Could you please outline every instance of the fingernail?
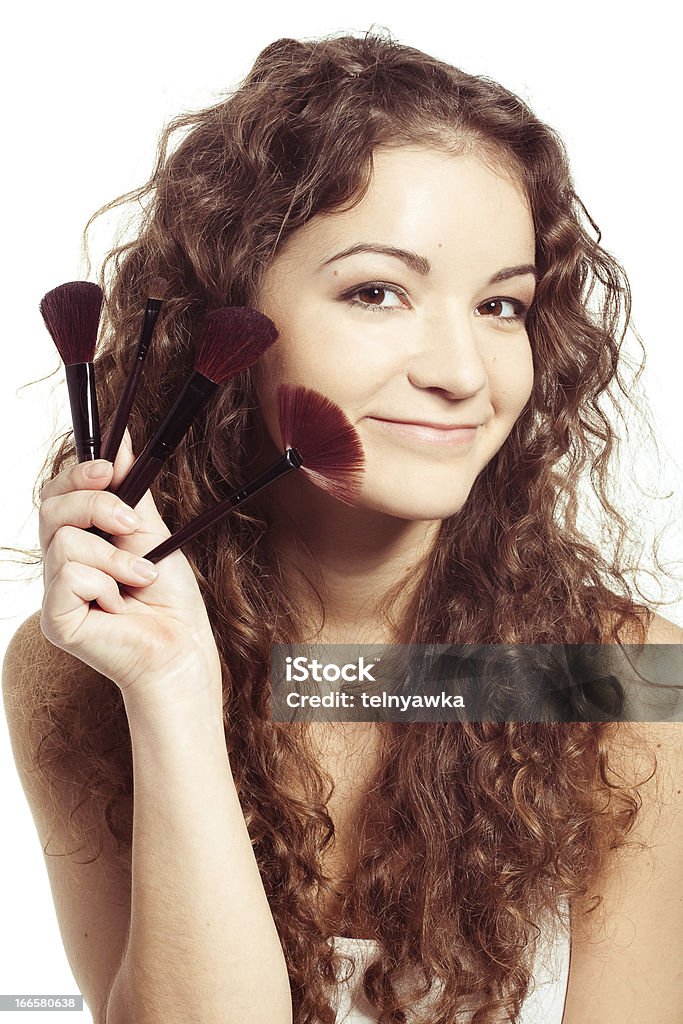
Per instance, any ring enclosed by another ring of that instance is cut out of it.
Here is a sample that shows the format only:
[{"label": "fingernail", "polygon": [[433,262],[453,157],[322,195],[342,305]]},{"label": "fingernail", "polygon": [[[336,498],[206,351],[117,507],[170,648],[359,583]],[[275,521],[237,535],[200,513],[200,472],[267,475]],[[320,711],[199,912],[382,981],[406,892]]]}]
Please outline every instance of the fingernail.
[{"label": "fingernail", "polygon": [[133,559],[132,566],[133,571],[139,576],[145,579],[152,580],[158,576],[158,571],[155,565],[151,562],[143,558]]},{"label": "fingernail", "polygon": [[127,527],[133,527],[139,525],[140,520],[136,513],[128,505],[123,504],[117,506],[114,512],[114,516],[118,522]]},{"label": "fingernail", "polygon": [[112,464],[105,460],[95,460],[87,463],[84,467],[84,472],[87,477],[93,479],[98,478],[102,478],[108,475],[111,469]]}]

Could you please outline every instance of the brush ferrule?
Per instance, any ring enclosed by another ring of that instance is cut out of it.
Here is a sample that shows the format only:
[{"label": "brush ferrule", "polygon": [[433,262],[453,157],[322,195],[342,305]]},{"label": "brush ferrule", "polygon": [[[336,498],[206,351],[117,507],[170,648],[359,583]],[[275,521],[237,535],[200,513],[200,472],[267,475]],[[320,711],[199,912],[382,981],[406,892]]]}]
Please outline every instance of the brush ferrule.
[{"label": "brush ferrule", "polygon": [[303,459],[297,449],[288,448],[282,456],[270,467],[248,484],[239,490],[234,492],[226,501],[231,501],[234,507],[256,494],[262,489],[292,470],[300,468],[303,464]]},{"label": "brush ferrule", "polygon": [[116,458],[125,429],[127,425],[156,323],[163,300],[151,298],[147,300],[137,348],[125,386],[120,398],[102,455],[106,459],[113,462]]},{"label": "brush ferrule", "polygon": [[79,462],[99,459],[101,441],[93,362],[66,365],[65,370],[77,456]]},{"label": "brush ferrule", "polygon": [[216,383],[195,370],[188,378],[173,405],[162,421],[146,449],[150,457],[164,460],[171,455],[187,432],[192,423],[207,403],[218,387]]},{"label": "brush ferrule", "polygon": [[163,301],[159,299],[148,298],[146,304],[136,355],[137,359],[143,360],[146,356],[156,323]]}]

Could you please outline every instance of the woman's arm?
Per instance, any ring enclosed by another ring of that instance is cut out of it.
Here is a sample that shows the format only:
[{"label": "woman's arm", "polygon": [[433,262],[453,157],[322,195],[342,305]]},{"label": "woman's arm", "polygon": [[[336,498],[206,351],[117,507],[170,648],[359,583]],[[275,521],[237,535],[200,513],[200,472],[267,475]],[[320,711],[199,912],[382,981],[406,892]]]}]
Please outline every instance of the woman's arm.
[{"label": "woman's arm", "polygon": [[[76,659],[49,644],[41,634],[37,613],[23,623],[12,639],[3,662],[3,688],[4,706],[15,763],[41,844],[64,948],[74,977],[96,1024],[103,1020],[106,998],[123,956],[130,917],[130,877],[117,859],[114,838],[105,834],[100,855],[95,861],[88,852],[78,851],[68,821],[82,802],[81,786],[65,772],[52,773],[49,782],[43,772],[36,770],[35,760],[43,729],[33,714],[36,702],[34,677],[38,671],[48,673],[53,685],[58,679],[70,687],[84,668]],[[31,879],[19,878],[16,883],[21,887],[31,883]]]},{"label": "woman's arm", "polygon": [[[291,1024],[292,1009],[285,959],[261,881],[228,760],[224,731],[222,669],[214,635],[195,575],[181,551],[170,556],[157,571],[138,558],[170,534],[149,492],[132,511],[106,485],[117,486],[135,459],[129,443],[123,444],[114,466],[99,460],[67,467],[42,488],[39,523],[45,589],[37,638],[13,642],[5,663],[4,691],[17,762],[43,843],[52,835],[69,853],[48,862],[60,925],[74,973],[89,997],[98,1024],[171,1024],[199,1019],[204,1024]],[[37,692],[35,672],[45,673],[51,687],[76,687],[75,700],[83,699],[83,683],[90,684],[94,703],[100,686],[115,684],[121,691],[133,751],[133,806],[132,862],[109,879],[110,863],[102,862],[99,882],[78,851],[71,853],[68,823],[89,765],[76,737],[65,759],[78,767],[59,769],[71,778],[41,780],[30,772],[41,737],[30,702],[50,718]],[[92,524],[112,538],[111,542],[87,531]],[[114,927],[110,946],[103,921]]]},{"label": "woman's arm", "polygon": [[153,1024],[201,1020],[203,1024],[291,1024],[292,1014],[288,972],[234,784],[227,753],[220,705],[206,706],[200,698],[192,704],[160,710],[156,705],[127,706],[132,742],[134,789],[131,912],[127,949],[108,998],[106,1024]]},{"label": "woman's arm", "polygon": [[[203,1024],[291,1024],[292,1014],[287,968],[237,796],[227,755],[220,703],[200,695],[194,703],[180,707],[141,702],[127,709],[133,749],[134,813],[131,882],[117,869],[106,844],[101,859],[87,865],[83,852],[46,858],[59,924],[72,971],[92,1011],[95,1024],[168,1024],[200,1019]],[[78,798],[78,787],[62,778],[49,794],[30,771],[38,737],[32,736],[25,708],[33,646],[45,643],[34,620],[28,621],[11,644],[4,666],[5,704],[17,766],[42,841],[53,851],[73,849],[66,821]],[[54,666],[60,673],[71,664],[71,680],[80,663],[55,650]]]},{"label": "woman's arm", "polygon": [[[604,903],[593,915],[572,914],[572,952],[564,1024],[683,1024],[683,723],[644,723],[622,726],[622,745],[614,751],[613,764],[627,778],[632,776],[634,752],[645,747],[656,754],[657,770],[652,780],[639,788],[643,803],[630,838],[639,846],[620,851],[609,865],[599,889]],[[683,643],[683,630],[656,616],[648,635],[649,643]]]}]

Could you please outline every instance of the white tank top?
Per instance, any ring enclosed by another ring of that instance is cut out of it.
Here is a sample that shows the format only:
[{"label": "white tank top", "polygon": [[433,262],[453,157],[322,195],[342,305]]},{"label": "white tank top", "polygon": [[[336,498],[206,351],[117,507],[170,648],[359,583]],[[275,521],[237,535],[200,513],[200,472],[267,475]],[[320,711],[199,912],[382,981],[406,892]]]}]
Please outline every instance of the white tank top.
[{"label": "white tank top", "polygon": [[[529,992],[517,1017],[516,1024],[562,1024],[562,1020],[566,996],[570,956],[570,936],[568,911],[565,905],[562,909],[563,925],[543,929],[539,939]],[[377,951],[378,945],[377,940],[363,939],[334,936],[330,941],[334,943],[335,952],[346,954],[353,957],[356,967],[352,977],[339,982],[336,1024],[376,1024],[378,1018],[362,992],[362,977],[364,969]],[[467,1013],[458,1019],[458,1023],[467,1024],[471,1016]],[[428,1001],[420,1005],[423,1009],[429,1006]]]}]

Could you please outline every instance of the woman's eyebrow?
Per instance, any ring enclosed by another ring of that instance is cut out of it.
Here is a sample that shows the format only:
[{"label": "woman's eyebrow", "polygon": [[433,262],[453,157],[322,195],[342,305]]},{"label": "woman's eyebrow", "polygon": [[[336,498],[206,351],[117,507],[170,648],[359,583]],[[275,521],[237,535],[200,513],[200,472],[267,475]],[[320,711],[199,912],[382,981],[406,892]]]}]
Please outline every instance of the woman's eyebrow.
[{"label": "woman's eyebrow", "polygon": [[[326,266],[334,262],[362,252],[367,252],[391,256],[400,259],[412,270],[422,276],[427,276],[431,270],[431,263],[427,258],[409,250],[378,243],[357,243],[336,254],[323,262],[320,266]],[[489,280],[488,284],[498,283],[514,277],[530,274],[537,280],[540,276],[534,264],[522,264],[501,269]]]},{"label": "woman's eyebrow", "polygon": [[498,272],[489,280],[488,284],[498,283],[518,276],[532,275],[537,282],[539,279],[540,275],[536,267],[531,264],[523,264],[521,265],[508,267],[503,269]]},{"label": "woman's eyebrow", "polygon": [[326,266],[335,261],[363,252],[367,252],[392,256],[401,260],[412,270],[422,276],[426,276],[431,271],[431,265],[428,259],[412,251],[377,243],[359,243],[351,246],[323,262],[320,266]]}]

